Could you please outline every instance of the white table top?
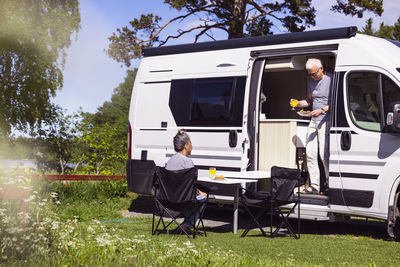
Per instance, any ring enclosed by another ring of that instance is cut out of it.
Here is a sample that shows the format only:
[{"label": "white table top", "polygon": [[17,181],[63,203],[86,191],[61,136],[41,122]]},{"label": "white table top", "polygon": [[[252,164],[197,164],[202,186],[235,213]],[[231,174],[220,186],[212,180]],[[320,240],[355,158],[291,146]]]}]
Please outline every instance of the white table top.
[{"label": "white table top", "polygon": [[202,177],[198,177],[197,179],[198,181],[214,183],[223,184],[239,184],[252,182],[256,182],[259,180],[255,179],[233,179],[229,178],[219,179],[213,179],[208,176],[204,176]]},{"label": "white table top", "polygon": [[261,171],[257,170],[259,171],[252,171],[232,172],[226,172],[220,171],[222,172],[217,171],[217,175],[224,175],[224,177],[234,179],[255,179],[257,180],[262,179],[266,179],[271,177],[270,172],[268,171]]}]

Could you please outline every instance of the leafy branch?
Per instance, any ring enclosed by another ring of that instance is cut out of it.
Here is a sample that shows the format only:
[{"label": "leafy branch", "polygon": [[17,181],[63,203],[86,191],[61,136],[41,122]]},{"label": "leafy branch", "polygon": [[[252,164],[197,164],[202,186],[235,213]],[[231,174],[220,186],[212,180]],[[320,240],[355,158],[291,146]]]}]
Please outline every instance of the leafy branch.
[{"label": "leafy branch", "polygon": [[[307,27],[315,25],[315,9],[312,5],[312,0],[282,0],[278,1],[270,0],[164,0],[164,3],[181,14],[161,24],[162,18],[153,14],[142,14],[139,19],[135,19],[129,22],[130,27],[124,27],[115,31],[109,39],[110,43],[107,52],[109,56],[129,67],[133,59],[141,58],[143,48],[164,45],[173,39],[178,39],[187,34],[193,34],[194,42],[198,41],[202,35],[214,40],[213,30],[221,30],[227,33],[228,39],[259,35],[272,34],[271,26],[283,28],[291,32],[304,31]],[[332,7],[332,11],[360,17],[366,11],[370,11],[379,15],[383,13],[382,0],[336,0]],[[178,24],[189,19],[194,19],[199,23],[188,28],[179,27],[175,33],[163,35],[167,28],[174,24]]]}]

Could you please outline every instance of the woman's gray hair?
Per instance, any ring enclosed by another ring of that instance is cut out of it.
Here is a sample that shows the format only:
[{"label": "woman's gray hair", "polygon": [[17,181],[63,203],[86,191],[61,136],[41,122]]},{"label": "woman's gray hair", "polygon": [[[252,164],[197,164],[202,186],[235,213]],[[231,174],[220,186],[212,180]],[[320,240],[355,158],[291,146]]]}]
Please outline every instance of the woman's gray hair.
[{"label": "woman's gray hair", "polygon": [[306,65],[307,66],[305,66],[307,70],[309,70],[313,68],[313,67],[317,67],[318,69],[322,68],[322,64],[320,60],[316,58],[311,58],[307,60]]},{"label": "woman's gray hair", "polygon": [[174,148],[175,151],[178,152],[182,151],[183,150],[185,145],[188,144],[192,143],[191,142],[189,135],[183,130],[178,130],[178,132],[175,136],[173,140]]}]

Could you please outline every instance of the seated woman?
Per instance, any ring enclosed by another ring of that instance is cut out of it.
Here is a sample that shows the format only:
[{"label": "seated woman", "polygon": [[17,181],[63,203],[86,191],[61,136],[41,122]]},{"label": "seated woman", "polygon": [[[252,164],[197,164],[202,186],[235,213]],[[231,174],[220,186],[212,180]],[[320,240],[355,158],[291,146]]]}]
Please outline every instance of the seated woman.
[{"label": "seated woman", "polygon": [[[166,168],[167,170],[174,171],[191,168],[195,166],[192,161],[188,156],[191,154],[192,148],[192,143],[187,133],[180,129],[173,139],[174,149],[177,153],[170,158],[167,163]],[[181,226],[186,230],[184,231],[190,232],[190,228],[194,227],[200,215],[199,213],[191,212],[186,212],[184,221]],[[201,203],[205,203],[207,194],[197,189],[197,200]],[[202,212],[205,206],[204,204],[200,208],[200,212]]]}]

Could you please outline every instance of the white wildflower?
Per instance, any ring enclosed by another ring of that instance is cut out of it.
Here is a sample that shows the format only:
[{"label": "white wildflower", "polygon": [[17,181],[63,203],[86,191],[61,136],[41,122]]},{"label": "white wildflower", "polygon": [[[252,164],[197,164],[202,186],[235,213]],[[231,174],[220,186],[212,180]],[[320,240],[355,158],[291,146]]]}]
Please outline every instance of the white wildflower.
[{"label": "white wildflower", "polygon": [[53,221],[51,227],[52,230],[55,230],[59,228],[60,223],[56,221]]},{"label": "white wildflower", "polygon": [[35,199],[35,197],[36,196],[33,195],[29,196],[26,200],[25,198],[24,202],[29,202]]},{"label": "white wildflower", "polygon": [[185,245],[189,248],[195,247],[194,246],[190,241],[186,241],[188,242],[182,243]]},{"label": "white wildflower", "polygon": [[98,237],[96,238],[96,242],[97,242],[99,246],[105,246],[110,245],[112,244],[111,240],[108,239],[103,236]]},{"label": "white wildflower", "polygon": [[73,241],[68,241],[67,244],[67,246],[72,247],[74,248],[76,243]]}]

